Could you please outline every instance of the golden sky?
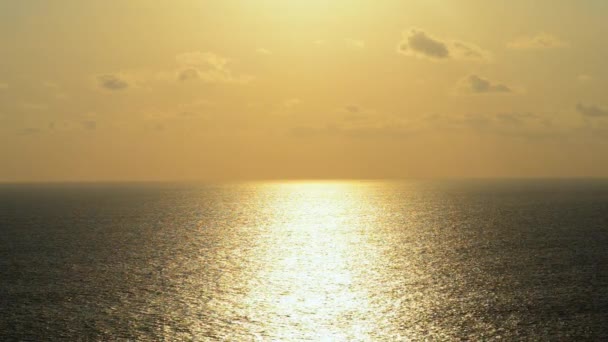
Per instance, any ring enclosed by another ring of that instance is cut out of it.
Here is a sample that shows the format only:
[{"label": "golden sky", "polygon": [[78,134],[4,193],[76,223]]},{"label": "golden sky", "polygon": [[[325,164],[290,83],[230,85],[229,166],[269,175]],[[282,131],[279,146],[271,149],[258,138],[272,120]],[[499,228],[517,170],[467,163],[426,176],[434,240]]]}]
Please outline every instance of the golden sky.
[{"label": "golden sky", "polygon": [[137,0],[0,1],[0,181],[141,180],[195,180],[474,177],[567,177],[608,176],[608,2],[603,0],[524,0],[502,1],[474,0],[183,0],[161,1]]}]

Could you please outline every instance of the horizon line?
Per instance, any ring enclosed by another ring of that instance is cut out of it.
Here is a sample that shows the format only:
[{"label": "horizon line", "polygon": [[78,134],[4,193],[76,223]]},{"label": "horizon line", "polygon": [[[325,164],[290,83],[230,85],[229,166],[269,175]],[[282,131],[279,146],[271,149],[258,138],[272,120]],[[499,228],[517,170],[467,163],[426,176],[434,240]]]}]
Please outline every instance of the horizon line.
[{"label": "horizon line", "polygon": [[608,180],[608,176],[477,176],[475,177],[409,177],[361,178],[334,178],[330,177],[324,178],[272,178],[238,179],[132,179],[96,179],[52,180],[0,180],[0,185],[37,185],[102,184],[219,184],[242,183],[296,183],[355,182],[396,182],[419,181],[483,181],[536,180]]}]

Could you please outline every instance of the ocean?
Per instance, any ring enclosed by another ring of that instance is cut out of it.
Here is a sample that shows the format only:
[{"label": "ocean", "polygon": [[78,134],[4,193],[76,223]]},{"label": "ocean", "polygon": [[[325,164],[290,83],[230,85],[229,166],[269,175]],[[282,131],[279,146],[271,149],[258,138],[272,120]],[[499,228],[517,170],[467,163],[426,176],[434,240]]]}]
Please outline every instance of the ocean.
[{"label": "ocean", "polygon": [[469,180],[465,181],[430,181],[268,182],[209,184],[0,184],[0,341],[315,341],[588,340],[608,340],[608,180]]}]

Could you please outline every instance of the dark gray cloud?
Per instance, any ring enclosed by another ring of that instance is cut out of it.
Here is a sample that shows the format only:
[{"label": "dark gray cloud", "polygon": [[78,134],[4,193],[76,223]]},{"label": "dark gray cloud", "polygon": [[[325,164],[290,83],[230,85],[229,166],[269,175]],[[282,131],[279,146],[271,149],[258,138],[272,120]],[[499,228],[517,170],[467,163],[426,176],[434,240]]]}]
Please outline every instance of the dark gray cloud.
[{"label": "dark gray cloud", "polygon": [[577,111],[581,114],[588,117],[608,117],[608,109],[602,108],[598,106],[591,104],[592,105],[587,105],[582,103],[578,103],[576,106]]},{"label": "dark gray cloud", "polygon": [[405,55],[427,58],[435,60],[467,60],[479,62],[488,62],[492,60],[492,54],[489,52],[472,43],[455,40],[445,40],[434,37],[422,30],[416,29],[411,29],[403,34],[403,38],[398,47],[398,52]]},{"label": "dark gray cloud", "polygon": [[178,80],[181,81],[185,81],[196,80],[200,79],[200,74],[198,70],[193,68],[189,68],[183,70],[179,72],[178,76]]},{"label": "dark gray cloud", "polygon": [[409,54],[422,55],[430,58],[441,59],[445,59],[450,57],[450,53],[447,44],[430,36],[423,31],[412,29],[404,38],[404,39],[399,45],[399,52],[405,54]]},{"label": "dark gray cloud", "polygon": [[512,89],[506,85],[499,83],[495,83],[489,80],[476,75],[470,75],[461,82],[461,86],[462,90],[468,93],[477,94],[500,93],[511,93]]},{"label": "dark gray cloud", "polygon": [[119,76],[110,74],[105,75],[100,75],[97,79],[101,87],[108,90],[117,91],[127,89],[129,86],[128,82]]}]

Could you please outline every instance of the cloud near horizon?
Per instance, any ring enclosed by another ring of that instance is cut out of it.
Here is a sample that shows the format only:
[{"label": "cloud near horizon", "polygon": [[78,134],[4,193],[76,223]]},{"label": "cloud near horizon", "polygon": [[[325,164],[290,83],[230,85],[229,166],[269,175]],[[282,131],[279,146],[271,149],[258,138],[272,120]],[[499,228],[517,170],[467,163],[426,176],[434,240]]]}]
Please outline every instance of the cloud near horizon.
[{"label": "cloud near horizon", "polygon": [[597,118],[604,117],[608,117],[608,109],[595,105],[592,104],[588,105],[579,102],[576,106],[577,111],[581,114],[587,117]]}]

